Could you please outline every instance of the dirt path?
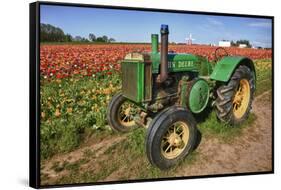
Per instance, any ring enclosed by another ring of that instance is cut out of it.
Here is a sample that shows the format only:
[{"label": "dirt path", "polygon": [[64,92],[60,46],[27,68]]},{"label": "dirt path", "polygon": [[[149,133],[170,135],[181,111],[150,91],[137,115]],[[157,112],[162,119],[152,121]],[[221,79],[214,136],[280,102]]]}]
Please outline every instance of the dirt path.
[{"label": "dirt path", "polygon": [[257,118],[256,119],[251,127],[244,128],[242,132],[243,135],[234,139],[232,143],[226,143],[222,144],[217,138],[203,138],[198,148],[199,158],[192,164],[180,169],[176,172],[178,176],[187,176],[215,174],[252,172],[263,171],[270,171],[272,165],[271,161],[272,149],[271,143],[272,139],[272,119],[271,96],[271,91],[267,91],[255,98],[253,105],[253,111]]},{"label": "dirt path", "polygon": [[[272,165],[271,161],[272,149],[271,143],[272,137],[272,124],[271,91],[267,91],[255,98],[252,111],[255,115],[256,119],[252,125],[242,129],[241,134],[230,142],[222,142],[219,138],[213,137],[204,138],[204,133],[200,143],[197,149],[196,159],[191,163],[183,164],[175,170],[171,172],[161,174],[159,175],[165,177],[206,175],[215,174],[252,172],[263,171],[270,171]],[[136,158],[132,161],[127,163],[119,160],[116,167],[112,169],[107,169],[108,163],[114,163],[114,160],[120,159],[115,153],[115,145],[125,140],[127,135],[119,136],[111,136],[98,143],[88,144],[82,148],[66,154],[58,155],[44,162],[41,169],[41,176],[42,184],[48,184],[57,183],[57,180],[72,175],[74,181],[85,180],[79,182],[107,181],[111,181],[123,179],[134,179],[141,175],[138,172],[138,162],[148,164],[145,155]],[[78,170],[83,177],[80,179],[75,179],[75,175],[78,175]],[[72,177],[65,181],[72,182]],[[109,153],[106,152],[111,149],[113,150]],[[126,176],[129,171],[130,177]],[[73,168],[76,169],[73,173]]]}]

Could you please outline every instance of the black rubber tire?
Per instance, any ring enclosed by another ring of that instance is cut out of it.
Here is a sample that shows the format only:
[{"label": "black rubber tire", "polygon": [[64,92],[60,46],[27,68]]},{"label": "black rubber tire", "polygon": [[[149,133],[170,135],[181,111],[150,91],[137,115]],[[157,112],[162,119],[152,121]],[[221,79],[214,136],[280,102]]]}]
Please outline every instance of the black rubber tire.
[{"label": "black rubber tire", "polygon": [[107,120],[110,126],[114,131],[121,132],[127,132],[131,130],[137,126],[138,125],[135,125],[131,127],[123,126],[118,119],[118,111],[120,107],[127,99],[120,93],[114,95],[109,104],[107,110]]},{"label": "black rubber tire", "polygon": [[[255,89],[254,72],[250,70],[250,68],[244,65],[240,65],[235,71],[228,83],[226,84],[221,85],[217,90],[217,96],[215,106],[216,104],[216,110],[217,118],[223,122],[224,122],[231,125],[231,126],[235,126],[240,124],[245,121],[248,117],[251,109],[253,98],[254,93]],[[241,80],[244,79],[248,80],[250,87],[250,98],[247,109],[242,117],[238,119],[233,113],[233,99],[237,90],[239,86],[240,80]]]},{"label": "black rubber tire", "polygon": [[[174,106],[162,111],[152,120],[147,131],[146,140],[146,151],[148,159],[152,165],[157,167],[163,170],[168,169],[177,164],[181,160],[185,158],[186,156],[192,152],[196,144],[197,137],[197,133],[196,122],[192,114],[186,109],[182,107]],[[162,155],[161,150],[161,143],[163,136],[169,128],[173,123],[178,122],[176,121],[181,121],[186,123],[189,129],[189,139],[187,145],[183,151],[180,155],[173,159],[168,159]]]}]

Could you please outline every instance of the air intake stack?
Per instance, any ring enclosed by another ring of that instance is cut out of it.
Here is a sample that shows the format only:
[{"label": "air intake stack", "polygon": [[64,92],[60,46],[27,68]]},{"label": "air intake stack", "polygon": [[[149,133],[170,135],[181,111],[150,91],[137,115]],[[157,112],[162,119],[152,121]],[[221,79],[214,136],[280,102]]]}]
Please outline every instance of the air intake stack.
[{"label": "air intake stack", "polygon": [[160,60],[161,64],[160,69],[160,78],[159,82],[161,83],[165,81],[168,77],[168,36],[169,32],[168,25],[161,25],[160,34],[161,32],[161,56]]},{"label": "air intake stack", "polygon": [[152,54],[157,54],[158,52],[158,43],[159,45],[158,38],[158,34],[152,34],[151,37],[151,44]]}]

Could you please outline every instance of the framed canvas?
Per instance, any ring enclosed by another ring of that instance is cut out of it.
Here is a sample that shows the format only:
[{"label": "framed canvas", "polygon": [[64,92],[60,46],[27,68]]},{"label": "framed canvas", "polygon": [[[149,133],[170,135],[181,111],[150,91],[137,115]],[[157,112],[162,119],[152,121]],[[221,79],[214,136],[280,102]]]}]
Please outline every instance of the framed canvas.
[{"label": "framed canvas", "polygon": [[183,179],[224,176],[266,174],[274,172],[274,124],[273,120],[274,82],[274,17],[261,15],[247,15],[227,13],[199,12],[184,10],[171,10],[47,2],[35,2],[30,4],[30,186],[35,188],[65,186],[73,186]]}]

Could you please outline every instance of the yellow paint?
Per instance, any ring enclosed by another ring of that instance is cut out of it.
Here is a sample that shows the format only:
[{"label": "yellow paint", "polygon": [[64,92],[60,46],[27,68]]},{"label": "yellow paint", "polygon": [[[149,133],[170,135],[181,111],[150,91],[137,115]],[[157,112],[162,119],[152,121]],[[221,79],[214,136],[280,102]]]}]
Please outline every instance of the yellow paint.
[{"label": "yellow paint", "polygon": [[235,94],[233,101],[233,110],[234,116],[238,119],[242,118],[246,112],[249,104],[250,98],[250,85],[248,81],[249,80],[244,79],[240,80],[240,81],[238,89]]},{"label": "yellow paint", "polygon": [[187,144],[189,140],[189,129],[186,123],[182,122],[183,121],[178,121],[169,127],[167,131],[163,137],[161,143],[161,152],[164,157],[168,159],[173,159],[179,156],[183,151],[187,145]]}]

